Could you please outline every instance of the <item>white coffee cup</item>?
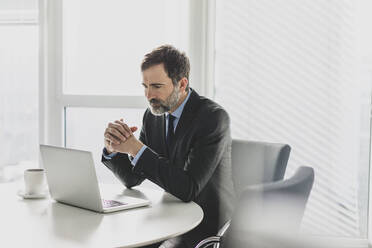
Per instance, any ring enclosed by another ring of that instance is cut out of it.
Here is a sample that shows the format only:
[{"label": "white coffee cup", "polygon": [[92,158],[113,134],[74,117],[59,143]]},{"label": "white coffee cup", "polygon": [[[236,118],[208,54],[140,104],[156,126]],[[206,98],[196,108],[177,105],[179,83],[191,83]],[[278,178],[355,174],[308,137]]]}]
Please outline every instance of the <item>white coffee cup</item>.
[{"label": "white coffee cup", "polygon": [[25,194],[31,195],[34,194],[40,194],[44,192],[45,188],[45,176],[44,169],[40,168],[36,168],[38,169],[28,169],[24,171],[25,192]]}]

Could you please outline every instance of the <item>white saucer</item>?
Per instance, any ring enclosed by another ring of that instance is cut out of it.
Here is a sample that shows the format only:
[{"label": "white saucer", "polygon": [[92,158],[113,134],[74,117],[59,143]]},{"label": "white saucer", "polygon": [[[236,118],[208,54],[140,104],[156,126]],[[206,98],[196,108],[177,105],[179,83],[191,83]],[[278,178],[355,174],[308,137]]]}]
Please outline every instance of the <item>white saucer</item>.
[{"label": "white saucer", "polygon": [[27,194],[23,191],[25,190],[19,190],[17,194],[25,199],[38,199],[45,198],[47,195],[47,191],[41,192],[43,193],[35,194]]}]

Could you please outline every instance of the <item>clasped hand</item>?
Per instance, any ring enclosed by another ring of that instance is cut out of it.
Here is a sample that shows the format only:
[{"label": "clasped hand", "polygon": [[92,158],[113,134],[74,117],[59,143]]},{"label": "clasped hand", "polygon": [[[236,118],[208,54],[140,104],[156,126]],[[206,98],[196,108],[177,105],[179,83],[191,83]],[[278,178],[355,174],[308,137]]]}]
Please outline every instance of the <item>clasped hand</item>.
[{"label": "clasped hand", "polygon": [[130,155],[134,157],[143,145],[133,134],[133,132],[137,131],[138,127],[130,127],[121,119],[113,122],[114,123],[109,123],[104,133],[104,141],[106,149],[109,153],[116,152],[125,153]]}]

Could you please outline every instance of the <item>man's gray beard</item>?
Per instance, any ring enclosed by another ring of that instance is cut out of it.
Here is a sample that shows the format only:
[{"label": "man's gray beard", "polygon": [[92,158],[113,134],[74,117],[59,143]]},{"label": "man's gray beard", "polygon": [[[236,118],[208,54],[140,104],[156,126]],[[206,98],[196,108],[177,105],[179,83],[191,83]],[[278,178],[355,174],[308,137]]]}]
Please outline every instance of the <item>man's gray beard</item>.
[{"label": "man's gray beard", "polygon": [[165,101],[161,101],[160,104],[160,106],[155,108],[150,104],[150,109],[152,113],[153,114],[158,116],[162,115],[166,112],[170,111],[172,109],[177,105],[180,98],[179,94],[179,90],[175,85],[174,89],[170,95]]}]

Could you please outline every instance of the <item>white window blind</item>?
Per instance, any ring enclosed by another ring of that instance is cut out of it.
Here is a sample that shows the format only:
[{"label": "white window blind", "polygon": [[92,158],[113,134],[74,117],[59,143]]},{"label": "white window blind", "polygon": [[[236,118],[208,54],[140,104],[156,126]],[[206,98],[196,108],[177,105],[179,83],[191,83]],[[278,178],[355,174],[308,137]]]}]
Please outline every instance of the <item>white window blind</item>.
[{"label": "white window blind", "polygon": [[[288,143],[292,148],[286,176],[290,176],[298,166],[306,165],[315,168],[315,183],[307,207],[303,221],[303,231],[315,234],[359,238],[367,238],[368,173],[369,159],[370,121],[370,85],[372,80],[370,67],[366,67],[366,57],[359,39],[368,34],[360,26],[358,1],[285,0],[281,1],[267,0],[254,1],[240,0],[216,1],[215,99],[227,109],[232,120],[232,132],[233,138],[274,142]],[[372,30],[371,24],[363,23],[367,27]]]}]

